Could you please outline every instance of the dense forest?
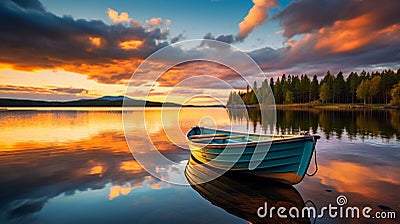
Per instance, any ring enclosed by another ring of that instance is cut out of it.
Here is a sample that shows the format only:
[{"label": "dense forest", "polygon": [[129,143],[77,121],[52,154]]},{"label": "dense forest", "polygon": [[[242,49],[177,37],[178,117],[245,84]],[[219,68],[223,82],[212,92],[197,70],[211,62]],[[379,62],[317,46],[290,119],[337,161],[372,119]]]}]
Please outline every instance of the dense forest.
[{"label": "dense forest", "polygon": [[266,117],[267,113],[262,114],[259,109],[243,108],[238,109],[228,108],[229,115],[232,120],[236,122],[247,122],[248,128],[256,132],[256,128],[260,125],[264,133],[268,133],[272,134],[273,132],[285,134],[297,134],[301,130],[311,130],[315,134],[320,127],[328,139],[332,135],[340,138],[344,136],[351,138],[361,137],[362,139],[376,136],[380,136],[387,139],[391,139],[396,138],[399,142],[400,130],[400,110],[312,110],[308,109],[282,110],[276,110],[276,123],[272,122]]},{"label": "dense forest", "polygon": [[270,97],[268,86],[271,88],[276,104],[311,103],[327,103],[336,104],[341,103],[383,104],[400,105],[400,69],[395,72],[391,70],[385,70],[381,72],[373,72],[371,73],[363,71],[359,74],[356,72],[351,72],[346,79],[341,71],[337,75],[333,75],[328,71],[320,81],[315,74],[311,79],[306,75],[283,75],[275,80],[273,78],[263,81],[259,88],[255,81],[252,88],[248,85],[246,91],[231,92],[228,99],[227,106],[239,105],[242,101],[245,105],[255,105]]}]

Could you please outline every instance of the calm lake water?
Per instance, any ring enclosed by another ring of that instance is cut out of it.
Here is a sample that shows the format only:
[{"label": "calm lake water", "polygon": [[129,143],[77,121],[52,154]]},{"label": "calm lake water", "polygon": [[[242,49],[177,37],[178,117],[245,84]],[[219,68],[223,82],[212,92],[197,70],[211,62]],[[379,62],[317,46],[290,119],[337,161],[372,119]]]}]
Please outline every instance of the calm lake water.
[{"label": "calm lake water", "polygon": [[[149,109],[145,112],[135,109],[125,112],[131,116],[125,125],[126,131],[138,137],[131,139],[130,146],[145,147],[143,137],[145,127],[155,147],[170,160],[187,165],[191,153],[186,149],[183,135],[191,126],[199,124],[226,129],[232,125],[235,130],[270,133],[274,130],[279,133],[295,133],[307,131],[321,135],[317,145],[318,173],[314,176],[305,178],[300,184],[293,186],[280,185],[260,178],[225,175],[205,185],[193,186],[180,186],[161,181],[145,171],[133,157],[125,139],[121,111],[104,109],[88,110],[67,109],[0,111],[0,223],[219,223],[276,222],[277,219],[257,218],[257,209],[266,202],[278,206],[289,202],[301,207],[314,205],[318,208],[337,204],[336,200],[339,195],[347,196],[347,206],[371,207],[374,211],[395,211],[397,218],[378,222],[396,223],[400,221],[400,111],[326,110],[277,110],[277,124],[260,123],[259,111],[249,111],[249,120],[244,115],[244,111],[238,110],[227,111],[223,108],[185,108],[180,111],[171,108],[161,113],[160,108]],[[167,179],[177,178],[187,182],[184,170],[161,163],[153,166]],[[357,223],[361,220],[333,218],[326,216],[317,220],[317,223]],[[277,220],[288,223],[305,223],[314,221],[309,219],[289,220]],[[313,160],[309,168],[309,173],[314,171],[315,165]],[[377,220],[365,220],[361,222],[376,223]],[[172,133],[165,133],[163,126]],[[146,118],[143,122],[143,112]]]}]

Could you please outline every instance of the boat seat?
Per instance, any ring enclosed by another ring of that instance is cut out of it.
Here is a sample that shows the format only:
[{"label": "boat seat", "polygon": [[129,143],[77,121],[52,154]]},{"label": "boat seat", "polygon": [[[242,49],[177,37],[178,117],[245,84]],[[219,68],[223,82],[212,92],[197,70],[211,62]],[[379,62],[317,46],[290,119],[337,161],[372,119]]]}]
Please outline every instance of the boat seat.
[{"label": "boat seat", "polygon": [[188,137],[191,139],[198,138],[202,138],[217,137],[224,137],[228,135],[225,134],[202,134],[198,135],[194,135]]},{"label": "boat seat", "polygon": [[250,142],[254,142],[252,140],[248,139],[245,141],[238,140],[234,139],[228,139],[227,143],[237,143]]},{"label": "boat seat", "polygon": [[191,140],[194,142],[202,142],[206,141],[221,140],[231,139],[240,138],[244,138],[247,136],[241,135],[234,135],[236,136],[231,136],[217,137],[203,138]]}]

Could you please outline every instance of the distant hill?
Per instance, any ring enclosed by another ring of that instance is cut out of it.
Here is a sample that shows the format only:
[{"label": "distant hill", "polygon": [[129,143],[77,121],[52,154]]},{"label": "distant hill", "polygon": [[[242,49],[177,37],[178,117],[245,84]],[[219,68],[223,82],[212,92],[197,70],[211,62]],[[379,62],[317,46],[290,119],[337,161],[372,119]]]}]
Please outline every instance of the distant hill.
[{"label": "distant hill", "polygon": [[[124,96],[104,96],[96,99],[97,100],[102,100],[115,101],[122,100],[120,101],[124,100]],[[132,98],[126,97],[127,100],[133,100]]]},{"label": "distant hill", "polygon": [[[124,96],[105,96],[95,99],[82,99],[78,100],[61,102],[62,101],[52,101],[30,100],[25,100],[5,98],[0,99],[0,107],[121,107],[123,104]],[[180,104],[170,103],[169,102],[163,103],[150,101],[138,100],[126,97],[125,106],[139,107],[140,106],[159,107],[163,106],[172,107],[180,107]]]}]

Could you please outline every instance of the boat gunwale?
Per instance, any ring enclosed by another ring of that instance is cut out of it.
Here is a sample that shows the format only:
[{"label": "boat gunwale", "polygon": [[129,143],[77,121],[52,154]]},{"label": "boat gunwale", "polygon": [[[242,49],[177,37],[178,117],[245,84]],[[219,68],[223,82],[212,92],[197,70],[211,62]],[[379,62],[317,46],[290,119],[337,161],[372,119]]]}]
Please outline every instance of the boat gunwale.
[{"label": "boat gunwale", "polygon": [[225,149],[243,147],[260,146],[276,144],[282,144],[295,142],[310,141],[314,141],[314,136],[310,135],[308,136],[301,136],[293,138],[287,139],[267,140],[251,142],[247,142],[227,143],[211,143],[213,144],[207,143],[199,143],[191,141],[189,140],[191,139],[187,138],[187,141],[191,144],[198,146],[202,148],[222,148],[224,147]]}]

